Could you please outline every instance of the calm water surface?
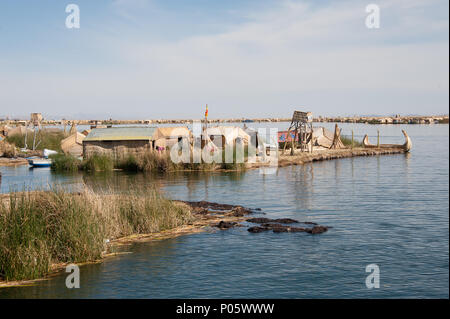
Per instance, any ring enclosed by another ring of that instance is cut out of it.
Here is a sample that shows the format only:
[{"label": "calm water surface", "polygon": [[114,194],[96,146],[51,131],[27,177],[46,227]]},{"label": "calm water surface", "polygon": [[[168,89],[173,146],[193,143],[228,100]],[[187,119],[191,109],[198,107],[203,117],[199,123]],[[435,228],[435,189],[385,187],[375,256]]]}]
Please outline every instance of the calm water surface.
[{"label": "calm water surface", "polygon": [[[243,173],[181,174],[162,176],[117,173],[96,176],[82,175],[56,175],[45,169],[31,170],[26,167],[9,168],[0,167],[2,174],[1,193],[14,189],[41,187],[55,183],[77,186],[83,183],[97,187],[107,184],[124,185],[129,181],[137,184],[150,183],[162,189],[170,198],[186,200],[204,200],[261,208],[267,218],[285,217],[313,221],[333,227],[326,233],[315,236],[303,233],[283,234],[266,233],[250,234],[244,227],[225,231],[213,231],[155,242],[134,244],[125,249],[131,253],[96,264],[81,267],[81,289],[65,289],[65,272],[31,287],[0,289],[0,298],[247,298],[449,298],[449,140],[448,125],[385,126],[343,125],[343,134],[351,134],[352,127],[359,139],[367,132],[376,143],[376,132],[379,128],[383,143],[403,143],[401,129],[405,128],[414,142],[411,154],[346,159],[282,168],[272,175],[261,175],[257,169]],[[373,263],[380,267],[380,288],[370,290],[365,287],[365,266]],[[278,124],[282,130],[288,124]]]}]

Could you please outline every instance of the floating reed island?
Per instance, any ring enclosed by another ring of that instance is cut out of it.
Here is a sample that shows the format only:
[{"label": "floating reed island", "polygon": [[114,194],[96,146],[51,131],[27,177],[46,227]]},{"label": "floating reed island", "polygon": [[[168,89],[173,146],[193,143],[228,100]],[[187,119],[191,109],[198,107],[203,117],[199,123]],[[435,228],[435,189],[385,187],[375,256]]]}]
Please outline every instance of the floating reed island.
[{"label": "floating reed island", "polygon": [[76,263],[91,262],[101,259],[108,251],[107,241],[136,234],[155,233],[177,228],[190,222],[192,218],[190,211],[185,207],[162,197],[156,190],[148,188],[128,190],[122,193],[105,192],[100,194],[92,191],[87,188],[75,193],[56,188],[50,191],[17,192],[0,196],[0,278],[7,281],[41,278],[66,263]]},{"label": "floating reed island", "polygon": [[[323,129],[323,135],[315,139],[314,147],[312,141],[305,146],[308,150],[296,148],[296,143],[286,142],[279,146],[284,146],[283,150],[277,153],[276,161],[266,163],[262,162],[248,163],[246,168],[257,168],[271,166],[282,167],[294,165],[300,165],[313,162],[320,161],[330,160],[360,156],[371,156],[409,153],[412,147],[412,142],[406,131],[402,130],[405,140],[404,144],[383,144],[379,143],[379,136],[377,144],[371,144],[368,139],[368,135],[365,135],[362,142],[355,141],[354,138],[341,137],[341,131],[336,124],[334,135]],[[287,144],[291,146],[286,150]]]},{"label": "floating reed island", "polygon": [[[57,130],[44,129],[34,134],[24,129],[10,129],[6,138],[0,141],[0,166],[27,165],[31,156],[43,157],[47,149],[41,147],[52,147],[58,151],[45,161],[56,172],[70,172],[83,171],[90,172],[119,170],[137,172],[155,172],[162,173],[186,171],[242,171],[248,169],[267,167],[271,168],[305,164],[311,162],[359,156],[370,156],[407,153],[412,147],[412,141],[404,130],[405,144],[380,144],[380,135],[376,144],[370,144],[367,134],[361,142],[349,137],[341,136],[341,130],[336,123],[334,134],[324,127],[313,127],[308,116],[307,130],[299,131],[298,127],[289,130],[270,137],[270,141],[258,131],[246,127],[224,126],[205,126],[198,137],[186,127],[122,127],[96,128],[82,134],[78,132],[74,122],[68,134]],[[189,155],[181,161],[173,161],[173,147],[180,148],[183,154],[185,149]],[[199,161],[194,160],[195,151],[202,154]],[[33,150],[27,150],[26,145],[37,145]],[[205,153],[211,156],[209,162],[204,159]],[[311,114],[303,112],[295,112],[301,114]]]},{"label": "floating reed island", "polygon": [[[336,127],[334,134],[324,128],[315,128],[313,138],[306,144],[296,143],[292,145],[291,140],[279,141],[277,145],[265,145],[261,143],[253,152],[253,157],[250,156],[249,146],[251,137],[244,135],[245,142],[239,154],[236,145],[236,140],[231,140],[232,154],[231,161],[226,161],[226,147],[216,147],[214,141],[210,141],[208,145],[214,145],[213,150],[222,154],[210,162],[194,162],[191,154],[189,161],[176,163],[171,159],[170,149],[158,151],[150,147],[151,139],[137,148],[126,140],[123,145],[117,140],[117,149],[108,149],[108,144],[103,145],[99,141],[95,147],[95,151],[85,154],[84,158],[62,151],[55,155],[51,155],[52,170],[56,172],[68,172],[85,171],[90,172],[119,170],[140,172],[208,171],[239,171],[267,166],[274,166],[281,167],[291,165],[299,165],[311,162],[344,158],[348,157],[399,154],[409,152],[412,147],[412,142],[406,132],[402,131],[405,137],[405,144],[370,144],[367,134],[362,141],[340,136],[340,129]],[[16,156],[10,155],[17,153],[16,148],[4,140],[0,145],[0,162],[1,166],[27,165],[28,161],[24,156],[39,155],[39,150]],[[285,136],[287,132],[279,132],[279,138]],[[192,145],[190,150],[192,155]],[[2,149],[6,150],[1,153]]]},{"label": "floating reed island", "polygon": [[0,196],[0,287],[28,284],[35,280],[63,270],[67,264],[74,263],[79,265],[98,262],[115,254],[116,247],[134,242],[165,239],[203,231],[207,229],[218,229],[223,230],[235,227],[249,227],[248,232],[257,232],[254,227],[259,227],[260,231],[287,232],[303,232],[311,234],[321,234],[329,229],[311,222],[304,222],[302,227],[291,226],[303,223],[290,219],[249,219],[248,215],[262,213],[258,208],[251,209],[240,206],[205,202],[193,202],[177,201],[166,199],[154,188],[146,187],[138,189],[131,187],[122,192],[107,191],[98,194],[87,188],[79,192],[68,192],[60,188],[47,191],[17,192]]}]

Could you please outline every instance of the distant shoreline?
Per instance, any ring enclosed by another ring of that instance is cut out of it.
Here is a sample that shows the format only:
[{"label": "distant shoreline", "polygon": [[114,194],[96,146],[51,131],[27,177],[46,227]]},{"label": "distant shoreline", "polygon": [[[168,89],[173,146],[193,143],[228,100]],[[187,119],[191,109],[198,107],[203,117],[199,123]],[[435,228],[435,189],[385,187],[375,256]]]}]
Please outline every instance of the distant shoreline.
[{"label": "distant shoreline", "polygon": [[[313,122],[320,123],[330,122],[333,123],[351,123],[374,124],[449,124],[449,115],[434,115],[432,116],[365,116],[343,117],[324,117],[320,116],[313,119]],[[188,124],[194,121],[202,121],[199,119],[158,119],[136,120],[116,120],[112,119],[104,120],[86,120],[69,119],[65,120],[43,120],[40,124],[49,126],[56,125],[70,125],[73,121],[78,125],[128,125],[137,124],[141,125],[162,124]],[[291,118],[232,118],[228,119],[209,119],[207,123],[253,123],[290,122]],[[25,125],[30,124],[30,120],[10,120],[0,119],[0,125]]]}]

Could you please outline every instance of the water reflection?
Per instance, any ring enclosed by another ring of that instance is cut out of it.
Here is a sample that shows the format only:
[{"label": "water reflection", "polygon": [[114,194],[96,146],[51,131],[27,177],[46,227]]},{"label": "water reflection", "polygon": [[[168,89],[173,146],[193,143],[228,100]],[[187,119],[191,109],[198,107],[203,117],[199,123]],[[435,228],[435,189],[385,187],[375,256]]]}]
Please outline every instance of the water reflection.
[{"label": "water reflection", "polygon": [[353,180],[355,176],[355,172],[354,167],[355,166],[354,163],[354,158],[352,158],[354,157],[350,158],[351,167],[351,171],[352,179]]},{"label": "water reflection", "polygon": [[337,160],[338,161],[334,161],[335,173],[334,171],[335,175],[335,181],[336,185],[339,184],[339,177],[341,173],[340,166],[341,168],[341,161]]},{"label": "water reflection", "polygon": [[[200,234],[155,242],[128,246],[124,248],[134,253],[109,260],[101,264],[81,267],[82,289],[69,291],[64,284],[65,274],[33,287],[0,289],[0,297],[72,297],[101,298],[106,297],[127,298],[162,297],[219,298],[409,298],[425,297],[448,298],[448,187],[448,128],[414,126],[407,129],[415,144],[412,154],[375,157],[363,157],[313,163],[301,166],[280,168],[274,175],[261,175],[256,169],[241,174],[200,172],[159,175],[113,173],[102,175],[73,174],[71,182],[88,184],[100,190],[107,185],[113,185],[119,189],[130,183],[136,185],[152,184],[164,191],[171,198],[185,200],[206,200],[261,208],[268,218],[288,217],[303,220],[311,220],[334,228],[318,237],[305,234],[250,234],[243,228]],[[34,184],[42,171],[35,171],[31,178],[28,171],[0,168],[3,175],[2,192],[18,180]],[[365,286],[365,265],[377,262],[383,269],[381,289],[368,290]],[[390,134],[392,142],[398,142],[398,126],[386,127],[384,133]],[[376,127],[363,126],[364,131],[376,131]],[[67,177],[56,175],[63,181]]]},{"label": "water reflection", "polygon": [[117,192],[132,188],[138,188],[150,186],[162,191],[168,185],[184,187],[188,197],[192,197],[201,188],[204,194],[204,200],[208,200],[210,194],[209,185],[217,180],[224,180],[237,186],[241,185],[246,172],[184,172],[174,172],[161,174],[155,173],[133,173],[118,171],[114,172],[89,174],[83,174],[82,179],[83,183],[95,192],[101,192],[107,190]]},{"label": "water reflection", "polygon": [[287,192],[292,192],[293,190],[294,195],[297,199],[296,204],[297,209],[301,209],[312,210],[312,198],[314,194],[314,174],[313,163],[302,165],[294,168],[293,189],[286,189]]},{"label": "water reflection", "polygon": [[[106,259],[103,263],[99,263],[80,266],[80,289],[67,289],[65,283],[67,274],[63,271],[48,278],[48,280],[40,281],[35,285],[29,286],[24,289],[20,287],[9,288],[0,290],[0,297],[7,292],[8,298],[82,298],[87,295],[98,298],[102,298],[108,295],[119,293],[119,289],[126,289],[129,297],[140,290],[140,294],[145,294],[145,289],[165,287],[164,283],[158,281],[167,276],[172,276],[177,270],[177,261],[176,257],[180,254],[179,249],[180,245],[188,239],[180,237],[178,238],[155,242],[131,244],[120,249],[123,253],[132,252],[133,262],[129,262],[129,255],[127,254],[112,258]],[[138,284],[130,287],[130,282],[137,281],[138,283],[138,278],[143,278],[142,287]]]},{"label": "water reflection", "polygon": [[19,191],[33,189],[50,189],[55,185],[59,185],[70,188],[75,185],[79,185],[82,181],[82,174],[52,174],[50,168],[29,168],[28,165],[20,165],[22,166],[0,167],[0,172],[2,176],[2,180],[0,184],[0,192],[5,193],[13,191]]}]

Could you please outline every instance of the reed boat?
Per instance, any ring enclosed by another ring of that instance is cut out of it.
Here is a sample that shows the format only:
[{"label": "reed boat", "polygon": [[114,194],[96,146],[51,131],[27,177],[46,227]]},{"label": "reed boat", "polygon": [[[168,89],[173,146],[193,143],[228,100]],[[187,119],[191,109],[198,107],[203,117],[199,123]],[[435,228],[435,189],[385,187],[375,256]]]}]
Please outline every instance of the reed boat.
[{"label": "reed boat", "polygon": [[363,140],[363,146],[366,148],[400,148],[405,150],[405,152],[409,152],[410,151],[412,147],[412,143],[410,138],[406,132],[405,130],[402,130],[403,135],[404,135],[406,140],[404,144],[384,144],[374,145],[370,143],[369,144],[368,135],[366,134]]}]

